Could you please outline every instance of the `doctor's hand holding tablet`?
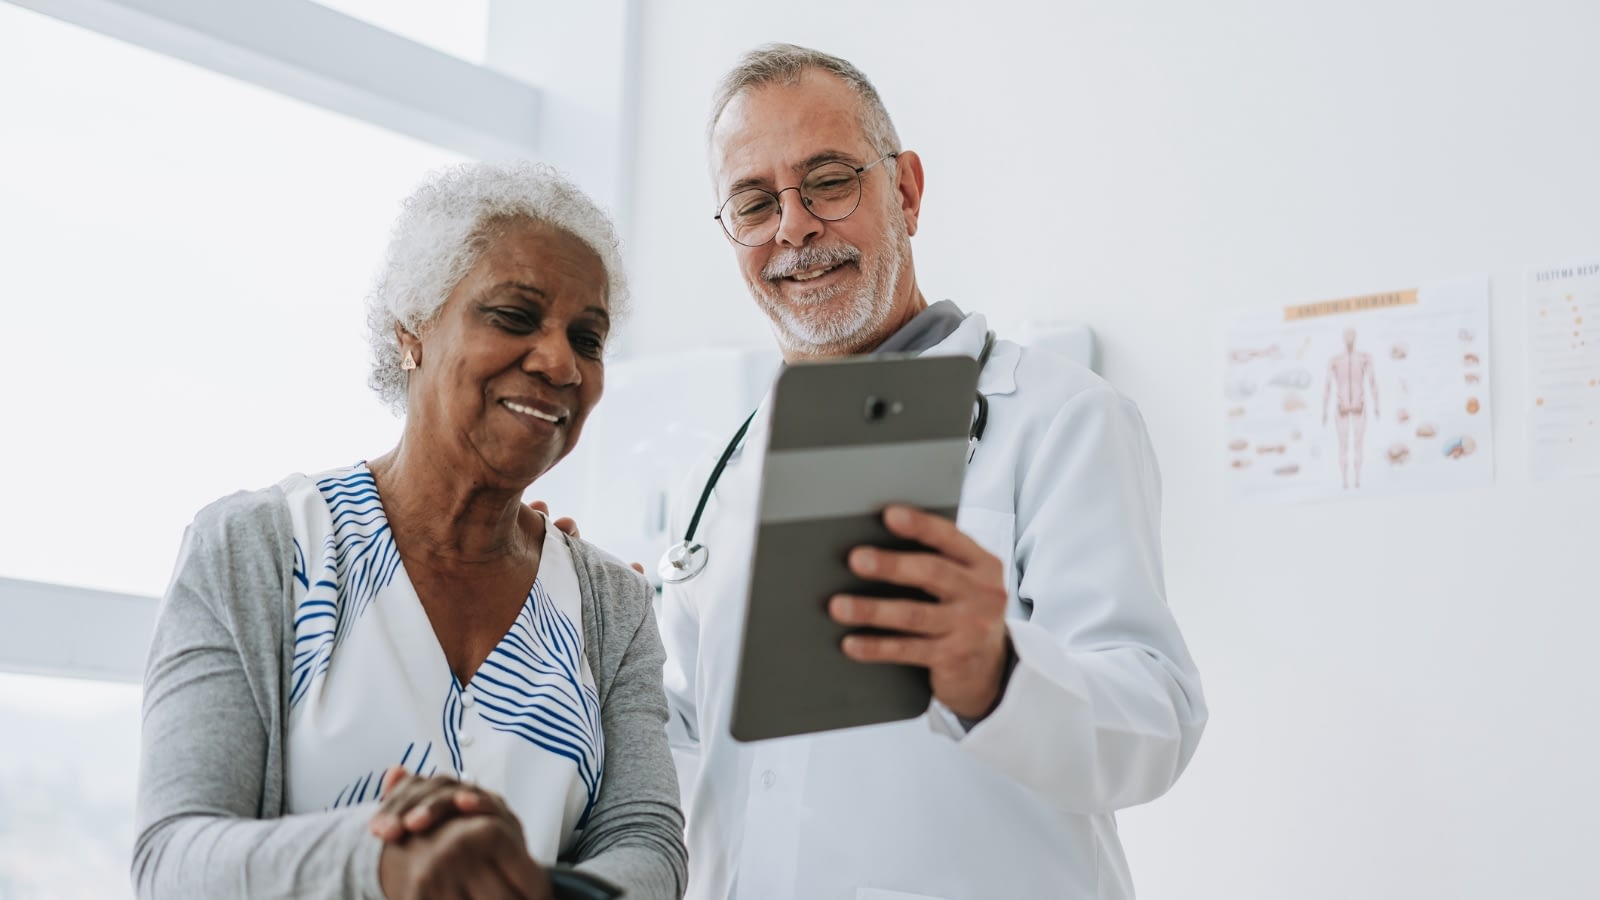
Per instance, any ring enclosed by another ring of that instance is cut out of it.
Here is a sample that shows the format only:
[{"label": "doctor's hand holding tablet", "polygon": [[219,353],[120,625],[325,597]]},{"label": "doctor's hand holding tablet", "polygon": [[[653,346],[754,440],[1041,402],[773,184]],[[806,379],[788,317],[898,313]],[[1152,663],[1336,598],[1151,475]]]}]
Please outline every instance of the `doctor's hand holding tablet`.
[{"label": "doctor's hand holding tablet", "polygon": [[837,594],[829,602],[829,614],[842,625],[880,629],[893,634],[853,634],[843,639],[844,654],[860,662],[897,663],[927,668],[933,697],[962,719],[979,720],[991,712],[1001,699],[1010,659],[1014,658],[1005,621],[1007,594],[1001,561],[960,530],[947,518],[904,506],[890,506],[882,518],[891,533],[926,546],[930,552],[895,552],[863,546],[850,552],[850,570],[864,579],[918,588],[935,598],[937,603]]}]

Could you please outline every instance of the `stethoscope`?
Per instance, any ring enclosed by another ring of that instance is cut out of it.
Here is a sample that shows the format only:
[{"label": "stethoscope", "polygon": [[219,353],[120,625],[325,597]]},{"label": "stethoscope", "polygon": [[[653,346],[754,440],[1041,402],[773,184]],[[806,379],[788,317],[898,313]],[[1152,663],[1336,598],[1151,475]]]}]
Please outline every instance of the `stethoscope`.
[{"label": "stethoscope", "polygon": [[[709,554],[705,545],[693,540],[710,498],[729,461],[739,448],[756,414],[754,410],[744,421],[723,450],[703,487],[683,540],[667,548],[658,565],[657,571],[663,582],[673,584],[689,581],[705,570]],[[969,431],[969,463],[986,427],[988,406],[986,398],[980,390],[976,396],[976,410]],[[995,334],[991,329],[986,335],[978,360],[980,373],[987,362],[995,341]]]}]

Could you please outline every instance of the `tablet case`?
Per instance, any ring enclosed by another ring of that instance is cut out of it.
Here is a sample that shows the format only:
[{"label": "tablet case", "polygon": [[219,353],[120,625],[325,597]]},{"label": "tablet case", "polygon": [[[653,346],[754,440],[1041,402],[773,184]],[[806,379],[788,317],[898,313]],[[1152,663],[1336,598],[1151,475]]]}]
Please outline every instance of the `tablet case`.
[{"label": "tablet case", "polygon": [[911,505],[955,519],[966,464],[979,368],[975,359],[957,356],[879,356],[794,364],[782,371],[773,390],[770,438],[764,459],[746,616],[730,728],[733,738],[747,741],[893,721],[918,716],[927,709],[931,695],[926,668],[851,661],[839,647],[849,630],[828,617],[825,604],[836,593],[932,598],[908,588],[860,580],[846,568],[848,550],[863,543],[895,549],[922,549],[912,542],[893,537],[882,524],[881,511],[892,502]]}]

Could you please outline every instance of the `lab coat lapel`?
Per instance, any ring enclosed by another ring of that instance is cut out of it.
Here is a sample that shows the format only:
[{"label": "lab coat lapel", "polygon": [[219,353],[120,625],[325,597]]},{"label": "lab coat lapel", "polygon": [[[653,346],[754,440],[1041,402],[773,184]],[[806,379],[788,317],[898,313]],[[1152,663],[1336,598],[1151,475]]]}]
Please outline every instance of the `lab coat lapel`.
[{"label": "lab coat lapel", "polygon": [[[1020,346],[997,338],[988,362],[980,374],[978,384],[978,391],[987,396],[1010,394],[1016,390],[1015,372],[1020,358]],[[963,355],[975,358],[981,353],[988,326],[986,319],[981,314],[974,313],[968,315],[957,329],[942,341],[925,351],[924,355],[937,356]]]}]

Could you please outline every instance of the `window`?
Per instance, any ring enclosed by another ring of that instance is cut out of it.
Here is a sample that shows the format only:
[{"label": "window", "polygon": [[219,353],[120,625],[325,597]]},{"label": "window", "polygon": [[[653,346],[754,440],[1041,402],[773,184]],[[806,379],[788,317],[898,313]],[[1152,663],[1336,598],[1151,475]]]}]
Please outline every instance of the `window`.
[{"label": "window", "polygon": [[41,900],[64,897],[127,897],[133,894],[128,874],[135,831],[131,815],[136,775],[140,693],[137,686],[7,674],[0,674],[0,733],[8,737],[0,743],[0,896],[9,900]]},{"label": "window", "polygon": [[[425,171],[461,158],[436,147],[0,2],[0,239],[0,296],[4,297],[0,406],[0,576],[151,596],[163,592],[185,525],[202,505],[235,490],[266,486],[288,473],[342,465],[391,447],[399,424],[367,388],[363,301],[399,203]],[[0,850],[0,898],[128,897],[141,691],[134,685],[0,673]],[[0,607],[9,637],[30,633],[129,643],[141,654],[146,634],[80,613],[92,592],[76,605],[30,602],[28,591],[13,591]]]},{"label": "window", "polygon": [[6,346],[0,364],[0,417],[9,432],[0,449],[0,575],[158,596],[168,579],[183,528],[201,506],[232,491],[267,486],[288,473],[343,465],[392,446],[399,424],[365,386],[364,298],[400,201],[424,171],[459,156],[11,6],[0,4],[0,84],[0,119],[8,134],[0,150],[0,289],[6,297]]}]

